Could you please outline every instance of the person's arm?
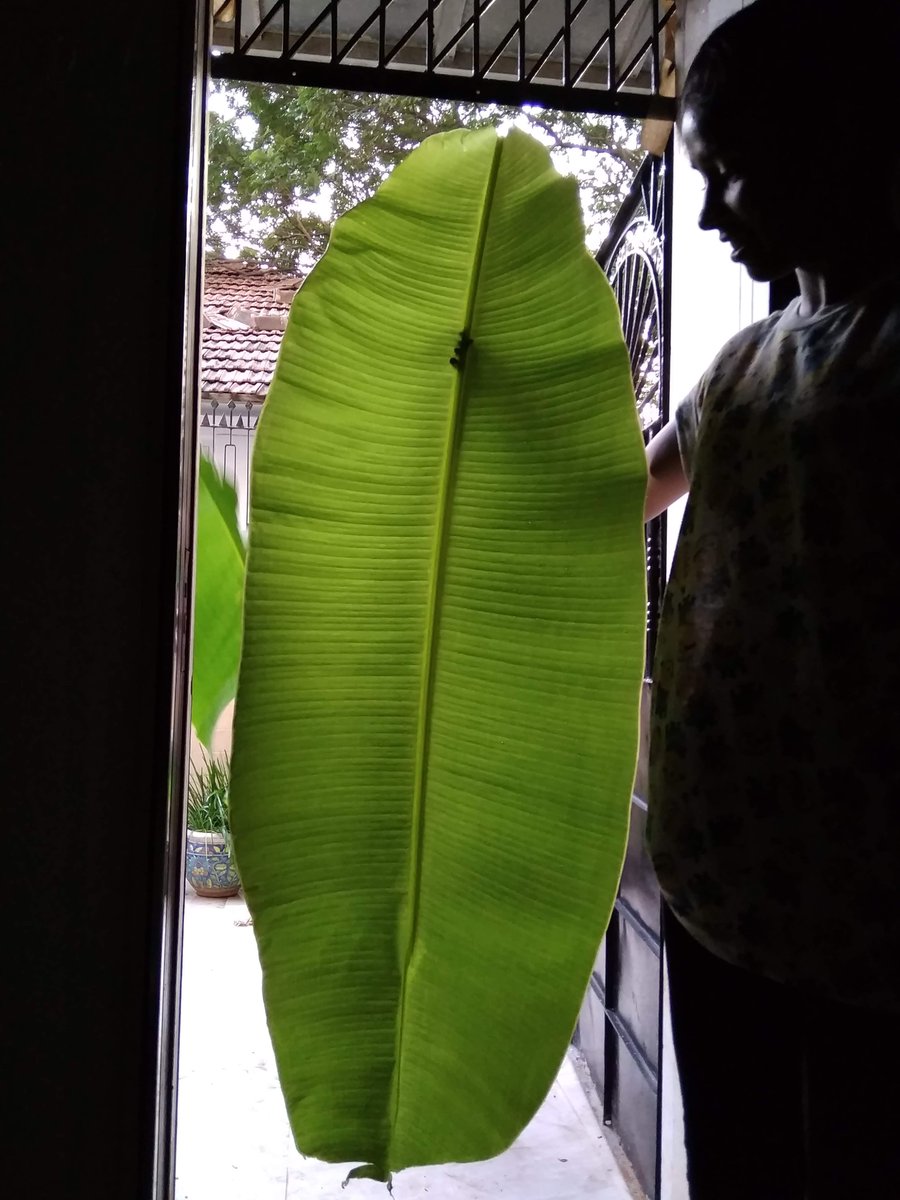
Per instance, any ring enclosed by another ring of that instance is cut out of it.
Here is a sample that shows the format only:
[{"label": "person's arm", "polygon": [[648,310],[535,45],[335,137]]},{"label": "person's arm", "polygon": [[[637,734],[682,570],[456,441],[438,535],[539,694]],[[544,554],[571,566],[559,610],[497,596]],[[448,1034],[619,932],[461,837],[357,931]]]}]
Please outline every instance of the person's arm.
[{"label": "person's arm", "polygon": [[649,521],[663,512],[675,501],[688,491],[689,485],[679,450],[675,421],[671,419],[647,446],[648,481],[645,502],[645,521]]}]

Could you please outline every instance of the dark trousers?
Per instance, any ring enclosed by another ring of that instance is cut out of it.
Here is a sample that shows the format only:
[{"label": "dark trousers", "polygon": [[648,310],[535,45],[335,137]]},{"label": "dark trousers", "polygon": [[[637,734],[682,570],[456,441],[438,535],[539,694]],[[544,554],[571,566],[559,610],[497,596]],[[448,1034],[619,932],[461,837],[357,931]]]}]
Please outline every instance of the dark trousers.
[{"label": "dark trousers", "polygon": [[692,1200],[900,1200],[900,1018],[895,1014],[852,1007],[798,993],[795,989],[736,968],[709,953],[667,912],[666,939],[673,1033],[685,1110],[685,1137]]}]

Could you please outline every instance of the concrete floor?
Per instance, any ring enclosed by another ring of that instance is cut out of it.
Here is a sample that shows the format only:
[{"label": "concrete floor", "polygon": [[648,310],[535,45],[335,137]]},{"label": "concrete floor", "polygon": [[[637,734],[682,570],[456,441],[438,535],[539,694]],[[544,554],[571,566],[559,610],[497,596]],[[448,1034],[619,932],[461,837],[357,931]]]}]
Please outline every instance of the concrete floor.
[{"label": "concrete floor", "polygon": [[[198,898],[190,891],[186,897],[179,1090],[176,1200],[312,1200],[324,1197],[345,1200],[387,1200],[386,1187],[371,1181],[354,1181],[341,1191],[348,1168],[304,1158],[294,1150],[281,1096],[261,998],[260,975],[253,932],[242,897],[226,901]],[[623,1177],[603,1130],[587,1101],[572,1061],[567,1057],[541,1110],[507,1153],[483,1163],[411,1169],[394,1178],[393,1200],[488,1200],[497,1196],[515,1200],[630,1200],[636,1194]]]}]

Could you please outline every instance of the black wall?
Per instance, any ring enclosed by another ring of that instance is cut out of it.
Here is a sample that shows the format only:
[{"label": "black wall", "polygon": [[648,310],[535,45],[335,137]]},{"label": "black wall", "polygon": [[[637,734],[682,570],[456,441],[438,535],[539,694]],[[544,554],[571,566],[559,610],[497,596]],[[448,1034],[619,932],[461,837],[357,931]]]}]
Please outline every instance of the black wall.
[{"label": "black wall", "polygon": [[96,0],[87,5],[50,1],[41,5],[16,5],[4,19],[4,204],[2,397],[4,578],[3,861],[4,990],[14,1005],[4,1027],[2,1191],[11,1196],[131,1200],[150,1195],[158,991],[176,580],[189,144],[196,19],[193,0],[156,0],[151,4]]}]

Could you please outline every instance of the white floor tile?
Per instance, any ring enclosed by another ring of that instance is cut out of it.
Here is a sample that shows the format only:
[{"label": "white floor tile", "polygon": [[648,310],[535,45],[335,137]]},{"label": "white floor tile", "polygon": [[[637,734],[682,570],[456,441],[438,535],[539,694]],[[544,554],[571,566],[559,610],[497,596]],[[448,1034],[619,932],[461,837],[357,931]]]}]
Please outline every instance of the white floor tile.
[{"label": "white floor tile", "polygon": [[[190,893],[186,899],[179,1084],[176,1200],[387,1200],[385,1186],[372,1181],[358,1180],[341,1189],[349,1168],[302,1158],[293,1147],[265,1021],[255,940],[243,900],[201,900]],[[509,1151],[487,1162],[412,1169],[400,1173],[393,1182],[394,1200],[630,1200],[630,1194],[570,1061],[566,1058],[545,1103]]]}]

